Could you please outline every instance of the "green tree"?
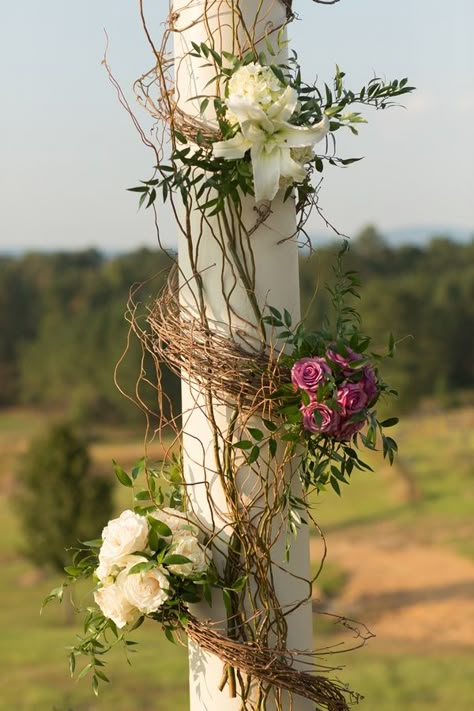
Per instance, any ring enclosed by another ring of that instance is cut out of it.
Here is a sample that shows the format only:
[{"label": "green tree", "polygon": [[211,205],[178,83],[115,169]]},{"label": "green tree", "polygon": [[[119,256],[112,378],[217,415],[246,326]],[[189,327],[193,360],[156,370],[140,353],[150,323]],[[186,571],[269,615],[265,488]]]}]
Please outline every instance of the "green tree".
[{"label": "green tree", "polygon": [[[124,392],[135,398],[137,380],[143,365],[148,381],[156,379],[152,357],[146,357],[142,363],[142,346],[133,333],[128,339],[129,325],[125,316],[130,289],[134,292],[134,317],[146,329],[146,315],[155,295],[162,287],[171,261],[163,251],[142,250],[105,260],[93,250],[78,253],[50,255],[30,280],[42,282],[39,291],[40,312],[35,333],[19,345],[17,362],[19,398],[24,404],[52,408],[82,421],[143,422],[143,414],[120,393],[114,382],[114,370],[120,360],[116,379]],[[142,381],[138,389],[140,398],[152,410],[157,410],[156,393]],[[179,380],[164,368],[163,385],[175,401],[179,395]],[[32,256],[24,267],[32,272]]]},{"label": "green tree", "polygon": [[43,435],[33,441],[21,461],[19,469],[20,491],[17,499],[18,510],[23,528],[25,542],[24,553],[35,565],[62,571],[65,565],[70,564],[71,555],[68,549],[77,548],[80,541],[88,540],[98,537],[103,526],[112,513],[112,480],[101,476],[94,476],[91,472],[90,459],[86,442],[74,432],[73,428],[67,424],[55,424]]},{"label": "green tree", "polygon": [[[82,422],[143,423],[143,413],[119,392],[114,381],[114,369],[118,362],[117,381],[121,389],[135,400],[138,375],[145,373],[138,386],[138,397],[153,412],[160,408],[152,385],[157,380],[151,356],[142,353],[141,342],[133,335],[128,339],[127,301],[132,288],[135,320],[146,330],[148,311],[164,283],[171,259],[161,250],[142,249],[108,259],[94,250],[72,253],[40,254],[31,253],[17,258],[0,256],[0,407],[23,403],[60,412]],[[440,396],[468,402],[469,391],[474,389],[474,242],[461,244],[441,235],[424,245],[392,245],[371,225],[356,235],[344,260],[346,269],[354,269],[360,274],[362,299],[352,302],[362,313],[364,328],[372,338],[374,350],[384,351],[391,330],[399,344],[396,358],[385,363],[383,371],[388,381],[400,391],[400,408],[413,409],[420,400]],[[331,317],[332,311],[326,285],[334,282],[333,263],[339,248],[339,243],[317,247],[311,255],[301,259],[300,279],[303,309],[310,327],[319,328],[325,316]],[[179,407],[179,380],[164,366],[162,384],[176,411]]]}]

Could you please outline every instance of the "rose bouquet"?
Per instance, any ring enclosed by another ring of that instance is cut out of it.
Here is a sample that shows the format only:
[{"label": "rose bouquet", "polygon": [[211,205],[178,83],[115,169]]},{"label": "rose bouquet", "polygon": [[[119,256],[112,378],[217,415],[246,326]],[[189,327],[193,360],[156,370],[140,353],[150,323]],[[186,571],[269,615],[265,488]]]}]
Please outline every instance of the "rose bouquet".
[{"label": "rose bouquet", "polygon": [[302,426],[308,432],[332,437],[337,441],[346,441],[362,429],[367,422],[369,407],[375,403],[380,391],[374,369],[366,360],[362,354],[342,345],[339,352],[333,348],[328,349],[324,357],[319,356],[302,358],[296,361],[291,370],[291,377],[294,388],[301,396]]},{"label": "rose bouquet", "polygon": [[[384,455],[392,464],[397,448],[396,441],[385,434],[385,429],[398,423],[396,416],[379,421],[376,409],[380,396],[395,393],[379,376],[376,363],[380,356],[364,354],[361,348],[368,343],[357,334],[353,334],[350,344],[345,338],[334,342],[324,333],[302,335],[301,328],[296,339],[304,352],[314,346],[316,354],[300,356],[297,348],[292,356],[283,356],[290,369],[290,382],[282,384],[273,395],[281,420],[279,438],[287,444],[287,457],[299,456],[301,479],[306,491],[310,486],[323,491],[328,483],[340,496],[340,483],[347,484],[353,469],[373,471],[361,457],[361,447],[375,451],[380,443]],[[271,320],[279,321],[275,313]]]},{"label": "rose bouquet", "polygon": [[[100,681],[109,681],[104,672],[105,656],[112,647],[122,643],[126,652],[137,643],[127,638],[147,617],[160,623],[168,639],[172,640],[177,629],[184,629],[188,619],[188,605],[204,599],[211,604],[211,587],[220,586],[209,549],[198,526],[179,508],[164,505],[164,495],[157,490],[155,502],[149,498],[149,491],[144,489],[135,492],[136,510],[126,510],[104,527],[101,539],[85,542],[73,555],[72,564],[65,569],[69,578],[47,596],[44,605],[55,599],[61,601],[67,588],[84,579],[93,581],[94,587],[91,592],[94,603],[80,609],[85,615],[83,635],[78,635],[69,655],[71,675],[75,670],[77,657],[85,656],[89,660],[78,677],[91,673],[93,691],[97,694]],[[149,475],[149,485],[154,490],[157,471],[147,468],[145,460],[141,459],[134,467],[130,476],[118,465],[114,464],[116,476],[121,483],[128,487],[145,470]],[[178,502],[178,492],[171,479],[170,503]]]},{"label": "rose bouquet", "polygon": [[[377,363],[382,359],[378,354],[364,352],[370,340],[356,331],[334,341],[334,335],[323,331],[308,333],[302,322],[292,331],[290,314],[285,310],[283,314],[270,306],[271,316],[265,317],[266,323],[281,329],[279,336],[294,349],[290,356],[281,351],[279,358],[280,368],[279,385],[271,395],[273,419],[262,419],[263,426],[268,432],[255,427],[247,427],[248,437],[235,442],[233,446],[244,452],[248,464],[253,464],[268,445],[269,457],[275,457],[278,441],[286,448],[282,458],[289,461],[295,458],[299,461],[299,472],[305,491],[312,487],[323,491],[328,483],[340,495],[340,483],[347,483],[353,470],[373,470],[361,457],[361,448],[376,450],[380,443],[384,455],[392,465],[397,448],[396,441],[385,434],[385,429],[397,424],[399,418],[393,417],[379,420],[376,408],[381,396],[396,394],[379,376]],[[296,501],[296,508],[306,508],[307,504],[302,501]],[[288,505],[295,504],[288,490]]]},{"label": "rose bouquet", "polygon": [[210,562],[209,554],[198,538],[198,528],[187,520],[182,514],[171,508],[160,508],[143,516],[128,509],[104,528],[95,576],[99,583],[93,597],[105,617],[112,620],[119,629],[129,624],[135,624],[141,616],[159,617],[159,613],[180,603],[198,602],[202,597]]},{"label": "rose bouquet", "polygon": [[348,297],[358,296],[359,279],[354,272],[343,270],[342,259],[349,246],[345,241],[337,259],[334,285],[328,288],[335,313],[333,319],[325,317],[325,327],[317,331],[309,331],[303,321],[293,326],[291,314],[285,309],[281,311],[271,306],[263,320],[282,342],[279,359],[281,378],[272,396],[273,410],[279,417],[272,422],[263,419],[263,424],[271,433],[266,437],[263,432],[254,428],[247,428],[253,441],[238,442],[235,446],[248,451],[247,462],[252,463],[267,440],[271,454],[275,452],[277,439],[286,444],[285,458],[298,457],[300,475],[305,490],[312,486],[321,491],[329,484],[337,494],[341,493],[340,483],[346,484],[353,470],[371,470],[371,466],[361,459],[361,448],[376,450],[380,445],[384,455],[392,464],[397,450],[396,441],[385,433],[385,429],[394,426],[399,420],[395,417],[379,420],[377,409],[380,398],[397,393],[379,376],[379,365],[383,357],[393,357],[395,345],[391,336],[386,356],[368,351],[371,339],[361,331],[359,314],[347,301]]}]

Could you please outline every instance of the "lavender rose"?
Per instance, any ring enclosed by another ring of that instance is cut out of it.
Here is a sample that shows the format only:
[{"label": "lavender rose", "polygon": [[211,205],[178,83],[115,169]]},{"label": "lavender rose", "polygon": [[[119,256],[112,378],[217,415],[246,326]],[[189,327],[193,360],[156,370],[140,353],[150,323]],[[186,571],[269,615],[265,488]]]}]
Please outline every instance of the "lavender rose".
[{"label": "lavender rose", "polygon": [[[300,407],[303,414],[303,428],[310,432],[317,433],[333,434],[338,431],[339,425],[339,414],[324,404],[313,400],[308,405]],[[316,420],[314,416],[316,412],[320,415]]]},{"label": "lavender rose", "polygon": [[349,420],[345,420],[341,418],[338,430],[335,434],[335,438],[340,441],[343,441],[351,439],[351,437],[362,429],[365,423],[365,420],[362,421],[352,422]]},{"label": "lavender rose", "polygon": [[368,397],[362,381],[354,383],[344,383],[338,390],[337,397],[337,401],[341,408],[342,414],[346,416],[356,413],[363,409],[368,403]]},{"label": "lavender rose", "polygon": [[363,375],[360,382],[367,396],[367,403],[369,404],[376,396],[378,391],[376,378],[375,374],[373,370],[370,366],[363,367]]},{"label": "lavender rose", "polygon": [[362,354],[357,353],[350,348],[346,346],[345,349],[347,355],[343,355],[331,349],[327,350],[327,358],[332,362],[338,365],[341,369],[344,375],[350,375],[353,371],[351,364],[363,358]]},{"label": "lavender rose", "polygon": [[315,393],[319,385],[332,371],[324,359],[320,357],[307,357],[299,360],[292,366],[291,376],[292,382],[295,387],[311,393]]}]

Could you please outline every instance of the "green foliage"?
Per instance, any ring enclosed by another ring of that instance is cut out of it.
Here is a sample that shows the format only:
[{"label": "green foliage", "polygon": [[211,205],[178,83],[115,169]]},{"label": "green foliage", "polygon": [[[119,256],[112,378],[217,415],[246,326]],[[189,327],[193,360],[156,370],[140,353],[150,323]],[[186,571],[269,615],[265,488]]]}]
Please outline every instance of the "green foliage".
[{"label": "green foliage", "polygon": [[18,513],[23,527],[25,543],[24,554],[38,567],[48,566],[61,571],[70,562],[71,554],[67,549],[77,549],[81,541],[96,538],[112,511],[112,488],[109,479],[92,475],[86,443],[66,424],[58,424],[53,426],[43,435],[33,440],[28,450],[20,461],[18,477],[21,488],[17,498]]},{"label": "green foliage", "polygon": [[[216,135],[210,139],[199,130],[190,138],[172,125],[170,133],[172,149],[169,161],[156,164],[152,178],[128,190],[139,195],[139,207],[153,205],[160,191],[164,203],[174,193],[178,194],[185,205],[191,205],[190,196],[196,198],[193,207],[211,215],[224,214],[227,204],[240,205],[242,195],[254,195],[254,189],[250,151],[240,160],[227,160],[213,156],[213,141],[233,138],[241,130],[228,120],[226,102],[229,79],[241,68],[254,62],[270,69],[282,85],[292,87],[298,94],[298,109],[289,121],[293,125],[310,127],[320,122],[325,115],[329,120],[329,136],[335,148],[336,142],[335,132],[342,128],[348,128],[354,135],[358,134],[356,126],[367,121],[360,112],[351,110],[354,105],[385,109],[397,104],[394,100],[413,91],[414,87],[408,85],[408,79],[387,81],[375,76],[357,92],[347,89],[344,83],[345,74],[337,65],[332,85],[324,84],[324,88],[316,83],[311,85],[303,81],[296,52],[292,52],[287,64],[274,64],[275,50],[267,39],[267,52],[248,51],[243,56],[225,52],[220,54],[207,44],[192,42],[191,56],[201,59],[204,67],[211,67],[215,76],[207,86],[220,83],[224,90],[224,96],[204,94],[192,98],[201,99],[200,111],[203,116],[211,103],[215,113]],[[334,166],[347,167],[361,158],[340,158],[335,152],[315,155],[307,161],[307,174],[304,180],[297,184],[297,211],[303,210],[312,204],[316,190],[312,182],[313,172],[322,173],[325,163]],[[289,185],[285,198],[292,193],[294,186]]]}]

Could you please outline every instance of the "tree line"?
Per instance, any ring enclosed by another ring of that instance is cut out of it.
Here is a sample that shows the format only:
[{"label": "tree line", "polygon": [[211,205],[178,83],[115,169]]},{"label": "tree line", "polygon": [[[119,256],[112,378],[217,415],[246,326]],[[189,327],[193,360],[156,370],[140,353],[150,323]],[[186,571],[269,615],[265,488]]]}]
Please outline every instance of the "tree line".
[{"label": "tree line", "polygon": [[[78,419],[130,422],[139,417],[139,412],[117,389],[113,376],[115,367],[125,350],[129,325],[124,316],[130,291],[137,282],[143,284],[137,293],[137,318],[144,320],[154,297],[164,283],[171,261],[161,250],[140,249],[134,252],[109,258],[95,250],[49,254],[28,253],[18,257],[0,256],[0,407],[26,405],[58,410]],[[390,330],[398,344],[396,358],[385,363],[384,376],[399,392],[399,410],[413,409],[424,398],[438,398],[451,404],[467,401],[474,386],[474,240],[466,244],[457,243],[446,237],[434,238],[424,246],[390,246],[374,227],[368,227],[353,240],[344,262],[346,267],[359,272],[362,285],[357,308],[361,311],[364,330],[372,337],[374,350],[385,351]],[[311,254],[302,255],[300,267],[302,305],[310,324],[316,329],[330,312],[330,298],[325,286],[333,281],[332,265],[339,246],[315,246]],[[132,336],[129,349],[118,370],[118,382],[124,391],[133,394],[141,366],[141,347]],[[179,397],[179,382],[166,372],[164,386],[175,402]],[[144,386],[140,396],[153,406],[153,388]],[[148,374],[153,377],[152,359],[143,363]]]}]

